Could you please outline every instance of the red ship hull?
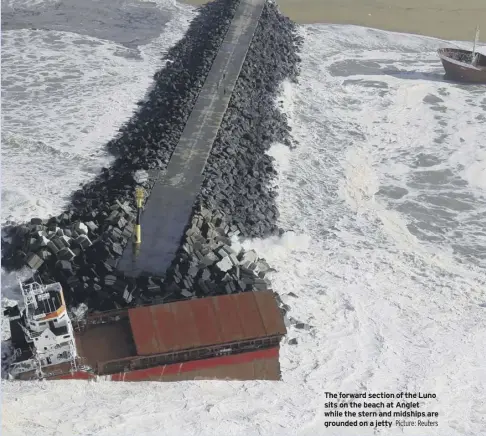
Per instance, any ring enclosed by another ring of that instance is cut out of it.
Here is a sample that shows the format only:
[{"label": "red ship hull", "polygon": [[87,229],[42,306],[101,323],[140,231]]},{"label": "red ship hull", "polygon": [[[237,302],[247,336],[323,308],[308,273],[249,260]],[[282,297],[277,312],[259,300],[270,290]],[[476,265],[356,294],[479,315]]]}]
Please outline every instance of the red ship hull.
[{"label": "red ship hull", "polygon": [[477,56],[477,62],[474,67],[471,63],[473,53],[471,51],[451,48],[438,49],[438,53],[446,73],[446,77],[452,80],[463,83],[467,83],[486,84],[486,56],[478,53]]},{"label": "red ship hull", "polygon": [[[100,379],[112,381],[171,381],[224,378],[221,376],[226,374],[226,379],[237,380],[253,380],[257,379],[280,380],[280,373],[278,360],[279,356],[279,347],[232,355],[166,365],[162,365],[151,368],[130,371],[108,375],[100,376]],[[85,380],[96,379],[97,375],[83,370],[71,373],[46,378],[52,380],[81,379]]]}]

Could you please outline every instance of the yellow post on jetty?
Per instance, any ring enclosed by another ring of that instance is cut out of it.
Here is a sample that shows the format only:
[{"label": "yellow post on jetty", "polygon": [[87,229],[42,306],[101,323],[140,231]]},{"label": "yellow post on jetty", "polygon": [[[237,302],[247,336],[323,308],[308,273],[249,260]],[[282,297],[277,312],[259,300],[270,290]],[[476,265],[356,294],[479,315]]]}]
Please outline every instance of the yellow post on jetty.
[{"label": "yellow post on jetty", "polygon": [[136,188],[135,193],[136,202],[137,208],[137,213],[134,236],[134,244],[138,244],[137,245],[141,244],[141,226],[140,224],[144,198],[144,190],[141,188]]}]

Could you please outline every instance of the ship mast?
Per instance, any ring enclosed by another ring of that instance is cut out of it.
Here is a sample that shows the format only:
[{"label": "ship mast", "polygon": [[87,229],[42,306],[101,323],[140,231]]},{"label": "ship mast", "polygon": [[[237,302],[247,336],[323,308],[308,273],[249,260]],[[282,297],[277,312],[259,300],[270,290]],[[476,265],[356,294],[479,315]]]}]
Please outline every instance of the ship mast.
[{"label": "ship mast", "polygon": [[479,24],[476,29],[475,39],[474,42],[472,54],[472,64],[475,65],[477,60],[476,51],[476,47],[479,41],[479,31],[480,33]]}]

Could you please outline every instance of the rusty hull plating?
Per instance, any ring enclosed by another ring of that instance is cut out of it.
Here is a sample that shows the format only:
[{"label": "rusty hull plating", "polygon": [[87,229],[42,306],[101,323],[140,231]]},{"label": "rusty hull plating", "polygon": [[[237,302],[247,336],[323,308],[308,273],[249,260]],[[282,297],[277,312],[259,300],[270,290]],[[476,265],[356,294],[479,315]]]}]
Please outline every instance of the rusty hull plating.
[{"label": "rusty hull plating", "polygon": [[453,48],[443,48],[438,50],[438,54],[440,58],[446,73],[446,77],[452,80],[464,83],[486,84],[486,56],[476,52],[477,59],[474,65],[472,63],[472,59],[473,51]]}]

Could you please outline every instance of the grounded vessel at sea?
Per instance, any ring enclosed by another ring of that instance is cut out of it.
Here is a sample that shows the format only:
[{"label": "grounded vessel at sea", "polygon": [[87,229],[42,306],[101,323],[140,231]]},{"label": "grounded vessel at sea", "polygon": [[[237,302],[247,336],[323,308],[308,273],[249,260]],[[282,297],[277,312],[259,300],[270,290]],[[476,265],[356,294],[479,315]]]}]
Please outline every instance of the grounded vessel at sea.
[{"label": "grounded vessel at sea", "polygon": [[244,380],[259,379],[280,380],[279,343],[287,331],[273,291],[256,291],[123,309],[88,315],[71,322],[66,306],[61,285],[57,283],[45,285],[35,282],[20,286],[25,306],[21,311],[18,305],[7,308],[4,313],[10,320],[14,360],[8,371],[10,378],[24,380],[53,379],[94,379],[99,377],[114,381],[139,381],[146,380],[169,381],[197,379],[229,379]]},{"label": "grounded vessel at sea", "polygon": [[476,51],[476,48],[479,37],[479,26],[476,32],[476,37],[472,51],[458,48],[442,48],[437,51],[446,73],[446,78],[456,81],[466,83],[486,84],[486,56]]}]

